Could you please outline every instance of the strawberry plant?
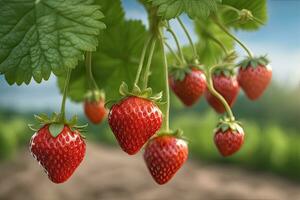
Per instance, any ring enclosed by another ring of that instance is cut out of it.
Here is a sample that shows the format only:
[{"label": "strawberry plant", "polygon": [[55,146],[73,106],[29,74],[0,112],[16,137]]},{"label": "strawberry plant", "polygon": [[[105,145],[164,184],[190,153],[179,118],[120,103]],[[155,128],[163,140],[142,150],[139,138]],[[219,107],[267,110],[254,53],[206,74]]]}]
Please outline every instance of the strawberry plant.
[{"label": "strawberry plant", "polygon": [[[83,160],[85,153],[84,137],[80,134],[85,126],[78,126],[76,115],[69,121],[65,115],[65,104],[67,96],[73,101],[83,103],[86,116],[94,124],[100,123],[108,112],[108,123],[121,148],[130,155],[135,154],[145,145],[144,159],[151,174],[157,183],[164,184],[169,181],[182,166],[187,159],[188,153],[188,145],[181,130],[172,130],[169,122],[170,108],[170,87],[186,106],[194,106],[205,92],[207,100],[218,113],[223,114],[214,132],[214,141],[221,155],[228,156],[238,151],[244,142],[244,130],[236,119],[231,109],[238,95],[240,86],[251,100],[256,100],[263,94],[271,80],[272,72],[265,57],[255,57],[246,45],[233,34],[232,30],[256,30],[267,22],[266,1],[254,0],[250,2],[245,0],[139,0],[148,14],[149,24],[148,29],[138,20],[129,20],[125,18],[125,13],[120,0],[111,1],[107,0],[82,1],[78,0],[63,1],[57,0],[26,0],[14,1],[0,0],[0,24],[2,28],[0,35],[0,72],[9,84],[28,84],[33,80],[39,83],[50,78],[51,73],[58,77],[58,85],[63,94],[60,114],[55,113],[50,117],[43,114],[35,116],[41,125],[37,127],[31,126],[36,132],[32,138],[30,145],[31,153],[46,170],[50,179],[57,184],[67,180]],[[170,22],[177,21],[188,39],[189,45],[183,48]],[[195,44],[182,18],[185,13],[194,23],[199,40]],[[238,64],[236,64],[238,56],[234,51],[234,44],[240,45],[248,56]],[[169,42],[170,38],[174,40],[177,50],[173,50]],[[167,31],[171,37],[166,37]]]}]

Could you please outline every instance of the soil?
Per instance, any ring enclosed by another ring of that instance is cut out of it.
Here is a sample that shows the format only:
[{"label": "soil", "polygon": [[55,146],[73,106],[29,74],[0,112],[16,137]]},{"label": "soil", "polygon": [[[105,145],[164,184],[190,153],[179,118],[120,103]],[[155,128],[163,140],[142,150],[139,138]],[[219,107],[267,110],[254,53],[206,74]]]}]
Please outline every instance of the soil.
[{"label": "soil", "polygon": [[260,173],[251,172],[237,168],[225,166],[201,164],[190,161],[185,165],[169,183],[163,186],[159,186],[153,181],[144,164],[141,153],[136,156],[128,156],[119,149],[115,148],[105,147],[97,144],[88,144],[87,154],[85,159],[72,177],[66,183],[57,185],[50,182],[45,174],[37,163],[32,157],[27,150],[23,150],[12,160],[0,164],[0,200],[112,200],[202,200],[300,200],[300,184],[269,175]]}]

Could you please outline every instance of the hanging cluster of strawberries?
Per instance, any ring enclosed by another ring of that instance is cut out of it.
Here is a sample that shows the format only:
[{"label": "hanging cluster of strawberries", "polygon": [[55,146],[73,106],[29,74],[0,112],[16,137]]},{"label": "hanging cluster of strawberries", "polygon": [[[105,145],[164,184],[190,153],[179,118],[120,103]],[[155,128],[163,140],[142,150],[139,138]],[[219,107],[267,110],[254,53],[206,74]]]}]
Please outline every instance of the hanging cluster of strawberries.
[{"label": "hanging cluster of strawberries", "polygon": [[[237,97],[241,87],[249,99],[254,100],[258,99],[264,92],[271,80],[272,72],[265,57],[254,58],[247,48],[248,58],[237,65],[233,63],[236,58],[235,53],[227,53],[222,61],[218,64],[210,67],[201,65],[199,61],[196,49],[182,21],[177,18],[187,35],[193,49],[194,58],[191,62],[187,62],[181,50],[177,37],[168,23],[160,22],[156,34],[152,34],[145,43],[134,83],[131,90],[125,82],[121,85],[120,92],[123,98],[111,106],[108,116],[108,121],[111,129],[123,151],[130,155],[138,153],[143,146],[145,146],[144,159],[149,170],[155,181],[159,184],[165,184],[170,180],[186,161],[188,156],[188,146],[181,130],[170,130],[169,125],[169,109],[170,105],[169,86],[182,102],[187,106],[193,106],[205,94],[206,99],[216,112],[221,114],[226,113],[221,119],[215,130],[214,141],[221,155],[230,156],[239,150],[244,141],[244,132],[239,122],[236,121],[231,109]],[[35,128],[36,132],[33,136],[30,143],[30,151],[36,159],[44,168],[50,179],[55,183],[61,183],[67,180],[79,165],[85,156],[86,145],[83,137],[80,133],[84,127],[76,125],[77,118],[73,117],[70,121],[65,119],[65,104],[71,72],[68,70],[61,110],[60,114],[53,114],[50,118],[45,115],[35,116],[42,126]],[[91,67],[91,52],[86,53],[86,68],[90,89],[87,93],[84,108],[86,115],[92,123],[100,123],[108,112],[104,106],[105,99],[104,92],[99,89],[93,77]],[[148,85],[151,62],[157,42],[159,42],[163,57],[164,65],[164,72],[163,76],[165,84],[162,92],[152,96],[152,90]],[[177,62],[171,66],[168,66],[165,47],[170,47],[165,40],[163,30],[169,31],[174,38],[178,48],[178,54],[174,53]],[[220,23],[222,29],[234,39],[238,39],[231,34]],[[148,52],[147,64],[145,58]],[[234,75],[238,70],[238,76]]]}]

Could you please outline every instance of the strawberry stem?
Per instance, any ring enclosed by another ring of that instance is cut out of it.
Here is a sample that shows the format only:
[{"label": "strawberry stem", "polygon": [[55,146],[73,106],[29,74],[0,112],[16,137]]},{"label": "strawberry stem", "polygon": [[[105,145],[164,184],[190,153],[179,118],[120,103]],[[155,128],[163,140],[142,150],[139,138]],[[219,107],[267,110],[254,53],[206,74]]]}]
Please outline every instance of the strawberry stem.
[{"label": "strawberry stem", "polygon": [[207,77],[207,82],[208,82],[207,86],[209,90],[214,96],[220,100],[224,107],[230,120],[231,121],[235,121],[235,118],[231,109],[229,105],[225,99],[221,94],[216,91],[214,87],[212,78],[213,74],[214,71],[221,66],[224,66],[224,64],[220,64],[222,65],[216,65],[212,67],[208,70]]},{"label": "strawberry stem", "polygon": [[223,43],[217,38],[212,34],[208,32],[206,32],[206,33],[210,39],[218,45],[219,45],[219,46],[224,52],[227,57],[228,55],[229,54],[227,49]]},{"label": "strawberry stem", "polygon": [[245,50],[249,57],[249,58],[253,58],[253,54],[252,53],[242,41],[240,40],[227,29],[216,17],[214,20],[215,22],[219,27],[220,28],[230,37],[234,40]]},{"label": "strawberry stem", "polygon": [[174,52],[170,45],[165,41],[164,43],[167,48],[168,48],[170,52],[175,58],[178,62],[179,64],[183,64],[181,60],[178,55]]},{"label": "strawberry stem", "polygon": [[140,60],[137,72],[134,83],[134,87],[136,85],[138,85],[138,81],[139,81],[143,66],[146,53],[148,46],[152,38],[153,37],[149,37],[144,44],[144,45],[140,59]]},{"label": "strawberry stem", "polygon": [[150,76],[150,67],[151,65],[154,52],[156,43],[156,38],[154,37],[152,37],[151,41],[151,45],[149,54],[147,63],[146,68],[144,74],[143,84],[142,88],[145,89],[147,88],[149,76]]},{"label": "strawberry stem", "polygon": [[88,51],[87,53],[86,51],[86,57],[85,62],[86,70],[88,78],[89,85],[90,89],[92,89],[99,90],[98,86],[94,78],[92,71],[92,52]]},{"label": "strawberry stem", "polygon": [[159,32],[161,49],[162,49],[163,60],[164,68],[164,77],[165,87],[164,91],[166,103],[164,105],[165,108],[164,113],[163,131],[169,132],[169,118],[170,100],[169,86],[168,79],[168,68],[167,57],[164,46],[164,39],[163,32],[160,27]]},{"label": "strawberry stem", "polygon": [[196,48],[190,35],[186,27],[180,18],[181,17],[177,17],[177,20],[184,31],[188,39],[193,51],[194,57],[194,59],[198,59],[198,56]]},{"label": "strawberry stem", "polygon": [[181,48],[180,45],[178,38],[176,35],[176,34],[171,28],[169,24],[169,22],[166,28],[167,31],[171,34],[175,41],[178,51],[180,58],[182,61],[181,63],[185,64],[186,62]]},{"label": "strawberry stem", "polygon": [[221,6],[226,12],[226,10],[230,10],[236,12],[238,15],[240,12],[240,10],[232,6],[224,4],[221,5]]},{"label": "strawberry stem", "polygon": [[63,97],[61,105],[60,117],[60,121],[61,123],[65,123],[66,122],[65,111],[65,107],[67,95],[68,90],[69,86],[70,79],[71,75],[71,70],[69,67],[67,70],[67,74],[64,87],[63,93]]}]

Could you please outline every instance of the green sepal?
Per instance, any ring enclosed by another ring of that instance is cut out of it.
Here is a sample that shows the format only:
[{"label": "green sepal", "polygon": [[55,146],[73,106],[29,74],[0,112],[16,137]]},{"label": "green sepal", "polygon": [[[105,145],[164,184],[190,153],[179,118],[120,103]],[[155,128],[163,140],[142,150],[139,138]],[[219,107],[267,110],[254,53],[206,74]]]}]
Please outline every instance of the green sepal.
[{"label": "green sepal", "polygon": [[239,121],[233,120],[228,119],[230,118],[223,117],[225,118],[221,118],[215,130],[215,132],[220,131],[223,133],[224,133],[229,130],[230,130],[234,133],[238,133],[243,134],[244,132],[242,126],[242,125]]},{"label": "green sepal", "polygon": [[239,65],[236,66],[243,68],[241,69],[245,69],[249,67],[257,68],[259,66],[267,67],[267,66],[269,63],[269,61],[266,55],[264,56],[263,56],[252,58],[248,58],[244,60],[237,64]]},{"label": "green sepal", "polygon": [[192,72],[193,69],[204,70],[203,67],[203,65],[195,64],[189,64],[185,66],[185,67],[173,65],[169,67],[169,73],[172,78],[177,81],[183,81],[186,75]]},{"label": "green sepal", "polygon": [[177,81],[182,81],[184,80],[186,75],[190,73],[191,73],[192,70],[191,69],[187,67],[183,68],[175,66],[171,66],[170,68],[169,66],[169,73],[172,78]]},{"label": "green sepal", "polygon": [[[155,102],[160,102],[162,98],[162,92],[160,92],[156,94],[152,95],[152,88],[147,88],[143,90],[142,90],[136,85],[134,85],[132,91],[129,91],[129,89],[128,85],[124,82],[123,81],[119,89],[120,94],[125,97],[130,96],[136,96],[141,98],[148,99]],[[106,104],[107,106],[107,103]]]},{"label": "green sepal", "polygon": [[53,123],[49,125],[49,130],[50,134],[54,137],[57,137],[62,131],[64,127],[64,124],[57,123]]},{"label": "green sepal", "polygon": [[157,133],[158,134],[154,137],[170,136],[175,137],[175,138],[185,140],[186,142],[190,142],[190,141],[186,136],[185,138],[183,130],[179,129],[175,130],[174,132],[174,130],[170,130],[167,132],[165,131]]},{"label": "green sepal", "polygon": [[76,130],[80,132],[81,134],[81,137],[84,138],[86,137],[81,133],[85,133],[87,130],[86,128],[88,127],[88,124],[83,124],[85,125],[75,125],[70,128],[74,131],[75,130]]},{"label": "green sepal", "polygon": [[88,91],[85,95],[85,100],[89,102],[98,102],[100,100],[105,101],[105,92],[102,90],[88,90]]},{"label": "green sepal", "polygon": [[214,71],[214,75],[217,76],[223,75],[227,77],[232,77],[236,75],[236,74],[233,68],[227,68],[223,67],[225,68],[218,68]]},{"label": "green sepal", "polygon": [[61,125],[62,127],[65,125],[69,126],[72,130],[73,128],[81,132],[85,130],[83,129],[87,127],[87,124],[81,126],[77,125],[78,119],[77,115],[72,116],[69,120],[63,119],[62,118],[60,114],[53,112],[50,117],[46,114],[44,113],[42,113],[38,115],[34,115],[35,118],[38,123],[36,124],[28,124],[28,127],[33,131],[37,131],[45,125],[49,125],[49,130],[52,136],[55,137],[60,133],[59,130],[62,130]]}]

